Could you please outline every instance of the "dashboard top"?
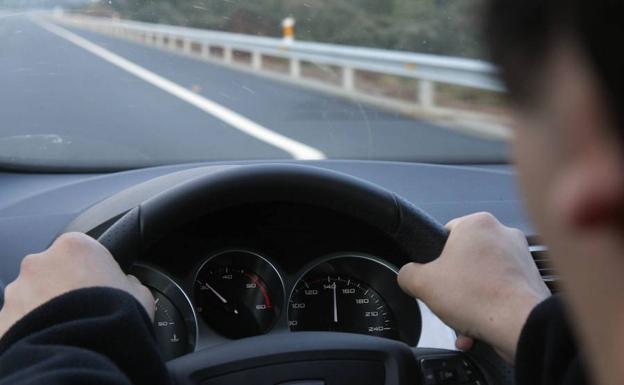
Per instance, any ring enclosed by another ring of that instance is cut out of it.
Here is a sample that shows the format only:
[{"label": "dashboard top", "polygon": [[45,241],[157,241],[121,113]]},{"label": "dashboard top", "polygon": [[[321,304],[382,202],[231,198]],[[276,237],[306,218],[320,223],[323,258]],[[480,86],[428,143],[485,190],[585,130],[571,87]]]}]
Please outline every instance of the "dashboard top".
[{"label": "dashboard top", "polygon": [[[44,249],[61,232],[86,209],[124,190],[146,181],[179,171],[195,169],[201,167],[221,167],[232,165],[249,164],[250,162],[220,163],[179,165],[142,169],[110,174],[40,174],[0,173],[0,242],[3,246],[0,273],[0,281],[10,281],[17,275],[20,260],[24,255]],[[514,169],[510,166],[494,166],[484,165],[456,166],[394,162],[329,160],[316,162],[306,162],[306,164],[341,172],[375,183],[402,196],[442,223],[455,217],[478,211],[490,211],[507,225],[520,228],[529,236],[535,235],[518,198]]]},{"label": "dashboard top", "polygon": [[[85,231],[97,238],[125,212],[132,210],[99,239],[119,256],[118,249],[104,240],[110,234],[135,234],[124,225],[142,213],[133,228],[139,229],[142,245],[131,271],[153,292],[156,308],[154,331],[163,356],[175,364],[224,346],[237,346],[234,340],[263,335],[282,341],[285,333],[338,332],[400,341],[413,348],[454,349],[455,333],[423,304],[404,294],[395,281],[398,268],[409,261],[426,261],[425,255],[438,255],[447,234],[439,223],[477,211],[490,211],[504,223],[522,229],[528,237],[534,235],[517,196],[514,171],[510,166],[457,166],[369,161],[306,162],[308,173],[282,164],[303,162],[249,162],[182,165],[136,170],[111,174],[32,174],[0,173],[0,244],[4,245],[0,259],[0,286],[16,277],[23,256],[46,248],[61,231]],[[159,226],[148,220],[160,212],[165,232],[148,232]],[[252,170],[287,170],[285,174],[258,173],[250,179]],[[316,178],[321,175],[341,175],[317,169],[347,174],[333,179]],[[186,222],[176,222],[176,211],[186,213]],[[168,197],[178,197],[174,205],[164,204]],[[402,232],[403,224],[418,232]],[[276,184],[275,175],[281,175],[284,182]],[[416,218],[422,218],[424,227],[416,225]],[[410,245],[399,239],[419,240]],[[369,198],[362,201],[356,190]],[[260,167],[240,167],[252,163]],[[360,215],[362,211],[376,215]]]}]

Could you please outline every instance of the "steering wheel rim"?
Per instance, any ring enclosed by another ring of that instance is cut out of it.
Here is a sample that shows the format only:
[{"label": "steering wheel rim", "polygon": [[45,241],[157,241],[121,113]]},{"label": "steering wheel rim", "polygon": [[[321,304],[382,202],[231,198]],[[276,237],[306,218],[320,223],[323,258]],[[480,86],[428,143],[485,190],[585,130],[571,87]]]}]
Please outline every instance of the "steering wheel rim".
[{"label": "steering wheel rim", "polygon": [[[136,258],[146,246],[183,224],[222,209],[248,203],[265,203],[274,202],[304,204],[329,209],[360,220],[371,225],[395,242],[410,260],[421,263],[433,261],[440,255],[448,236],[447,230],[433,218],[403,198],[372,183],[344,174],[316,167],[287,164],[264,164],[229,168],[189,180],[160,193],[127,212],[97,239],[113,254],[123,270],[127,272]],[[500,383],[513,384],[513,371],[490,349],[476,349],[472,359],[486,364],[486,377]],[[392,366],[401,366],[399,373],[406,373],[407,366],[412,367],[405,359],[406,352],[401,345],[366,336],[348,336],[348,340],[359,346],[358,339],[367,339],[366,344],[377,345],[387,363],[390,359]],[[193,369],[193,359],[182,357],[173,362],[178,381],[185,382]],[[412,377],[403,375],[393,377],[393,384],[412,383]],[[283,346],[290,352],[293,346]]]},{"label": "steering wheel rim", "polygon": [[123,270],[127,271],[144,246],[166,234],[180,225],[219,210],[247,203],[280,202],[310,205],[330,209],[368,223],[392,239],[411,260],[422,263],[430,262],[439,256],[447,239],[447,230],[427,214],[399,196],[376,185],[348,175],[315,167],[285,164],[268,164],[236,167],[198,177],[169,189],[149,199],[125,214],[99,237],[98,241],[110,250]]}]

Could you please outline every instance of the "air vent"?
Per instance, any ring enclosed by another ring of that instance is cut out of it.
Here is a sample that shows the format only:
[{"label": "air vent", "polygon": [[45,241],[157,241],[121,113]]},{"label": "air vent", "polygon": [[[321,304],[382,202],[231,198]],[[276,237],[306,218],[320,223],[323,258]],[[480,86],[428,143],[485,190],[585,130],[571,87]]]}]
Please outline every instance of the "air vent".
[{"label": "air vent", "polygon": [[547,252],[548,251],[546,247],[542,245],[537,244],[533,244],[528,247],[532,255],[536,265],[541,275],[545,282],[553,292],[557,291],[557,283],[559,279],[558,275],[555,269],[553,268]]}]

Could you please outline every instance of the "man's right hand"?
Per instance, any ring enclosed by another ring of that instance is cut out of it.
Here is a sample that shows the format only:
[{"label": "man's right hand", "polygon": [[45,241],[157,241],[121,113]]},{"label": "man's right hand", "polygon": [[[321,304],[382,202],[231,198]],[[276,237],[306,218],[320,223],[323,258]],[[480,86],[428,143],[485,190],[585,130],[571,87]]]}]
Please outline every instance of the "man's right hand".
[{"label": "man's right hand", "polygon": [[410,263],[404,266],[399,273],[399,285],[409,294],[424,301],[434,313],[462,336],[458,343],[459,347],[468,347],[466,336],[489,343],[509,362],[513,362],[520,333],[530,313],[535,306],[550,295],[550,291],[544,283],[530,254],[525,236],[521,231],[504,226],[488,213],[479,213],[453,220],[446,225],[451,234],[440,257],[429,264]]}]

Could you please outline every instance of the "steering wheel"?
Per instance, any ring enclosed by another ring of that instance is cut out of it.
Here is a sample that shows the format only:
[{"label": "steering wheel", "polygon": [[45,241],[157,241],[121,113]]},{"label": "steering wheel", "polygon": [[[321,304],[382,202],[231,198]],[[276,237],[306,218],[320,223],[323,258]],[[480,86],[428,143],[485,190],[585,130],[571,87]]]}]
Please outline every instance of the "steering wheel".
[{"label": "steering wheel", "polygon": [[[309,166],[280,164],[237,166],[197,177],[166,190],[127,212],[99,237],[99,241],[109,249],[124,270],[128,270],[144,248],[183,224],[223,209],[249,203],[269,203],[274,202],[303,204],[332,210],[369,224],[394,241],[409,259],[421,263],[430,262],[439,256],[447,239],[445,228],[421,210],[397,195],[371,183],[343,174]],[[402,342],[355,334],[315,332],[299,332],[295,334],[267,335],[243,339],[186,355],[167,363],[177,384],[280,384],[317,385],[342,383],[403,385],[420,383],[421,372],[429,361],[448,357],[449,362],[469,364],[476,363],[485,377],[481,382],[512,384],[513,373],[493,351],[484,346],[478,346],[472,357],[458,358],[462,354],[410,348]]]}]

